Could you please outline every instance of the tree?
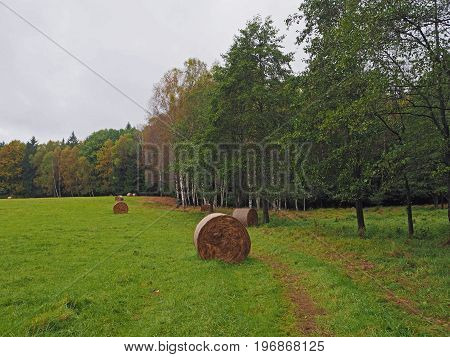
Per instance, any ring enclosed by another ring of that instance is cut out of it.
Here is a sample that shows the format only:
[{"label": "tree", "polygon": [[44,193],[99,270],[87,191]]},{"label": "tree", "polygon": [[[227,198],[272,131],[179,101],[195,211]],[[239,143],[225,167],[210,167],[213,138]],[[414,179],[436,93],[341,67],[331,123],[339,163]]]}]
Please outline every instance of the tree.
[{"label": "tree", "polygon": [[[319,2],[311,0],[300,5],[300,12],[288,18],[288,24],[305,21],[305,28],[299,33],[298,42],[307,44],[306,51],[311,56],[304,77],[311,82],[303,88],[305,96],[319,88],[305,104],[314,103],[314,113],[308,113],[314,117],[344,118],[345,111],[351,114],[358,114],[361,120],[358,124],[366,132],[354,149],[363,148],[365,143],[371,143],[363,153],[372,153],[366,177],[360,191],[370,195],[375,181],[384,192],[388,188],[397,190],[400,184],[407,208],[408,230],[410,237],[414,232],[412,210],[412,197],[426,186],[430,192],[438,192],[440,178],[448,168],[443,154],[445,168],[438,164],[434,170],[421,168],[422,172],[418,169],[417,162],[436,162],[434,158],[437,151],[445,153],[448,123],[445,115],[448,105],[448,53],[441,44],[448,43],[448,6],[444,2],[407,0],[394,2],[385,0],[366,2],[348,0]],[[444,141],[438,139],[437,131],[417,122],[426,118],[431,119],[443,136]],[[322,94],[326,110],[319,116],[317,101],[313,100]],[[343,94],[348,94],[339,111],[334,106],[343,98]],[[382,141],[373,136],[369,132],[376,133]],[[356,161],[345,159],[345,165]],[[337,139],[332,139],[333,144],[339,143]],[[343,148],[351,149],[346,142]],[[325,126],[319,125],[319,133]],[[356,104],[360,108],[355,112]],[[350,156],[348,150],[343,150]]]},{"label": "tree", "polygon": [[357,9],[357,1],[329,1],[319,2],[311,0],[301,4],[299,14],[289,19],[288,22],[304,20],[305,26],[297,40],[299,44],[306,44],[306,51],[309,55],[308,68],[303,74],[302,83],[303,108],[297,123],[297,130],[307,133],[316,145],[320,146],[324,157],[319,164],[320,170],[329,180],[328,184],[333,198],[346,202],[353,201],[356,211],[358,234],[363,237],[366,229],[363,209],[363,205],[371,190],[373,173],[379,157],[379,133],[381,124],[376,121],[370,107],[375,100],[370,87],[371,73],[366,71],[366,61],[365,54],[361,49],[365,39],[365,33],[354,31]]},{"label": "tree", "polygon": [[93,195],[93,181],[94,183],[93,176],[93,166],[83,155],[78,157],[77,167],[78,169],[76,174],[77,176],[77,182],[78,186],[77,190],[80,195]]},{"label": "tree", "polygon": [[66,145],[73,147],[79,144],[79,142],[76,136],[75,135],[73,130],[70,136],[67,140]]},{"label": "tree", "polygon": [[24,194],[28,197],[32,197],[36,194],[35,189],[34,181],[36,174],[36,169],[32,161],[35,154],[37,150],[38,143],[34,135],[26,144],[24,157],[22,165],[23,171],[23,180]]},{"label": "tree", "polygon": [[60,166],[61,158],[61,143],[49,141],[47,144],[39,146],[37,151],[33,159],[33,163],[37,168],[37,174],[35,179],[35,183],[41,190],[43,194],[56,197],[61,197],[62,193],[62,183]]},{"label": "tree", "polygon": [[79,182],[78,177],[80,169],[78,166],[79,160],[79,149],[76,147],[69,147],[62,149],[60,157],[60,172],[62,183],[64,193],[73,196],[79,194]]},{"label": "tree", "polygon": [[[448,49],[450,34],[449,2],[445,0],[402,0],[396,1],[376,0],[370,2],[364,10],[364,19],[369,20],[366,25],[372,35],[367,47],[372,65],[380,71],[388,79],[389,87],[386,95],[389,99],[393,98],[402,103],[383,113],[385,115],[401,115],[418,120],[425,120],[435,126],[437,135],[436,140],[440,145],[443,168],[439,171],[447,177],[447,201],[450,202],[450,135],[448,114],[450,95],[450,55]],[[450,204],[448,210],[448,218],[450,222]]]},{"label": "tree", "polygon": [[98,184],[98,188],[101,193],[115,193],[113,185],[114,181],[113,172],[113,157],[112,150],[114,145],[112,140],[108,139],[100,149],[97,153],[97,163],[95,168],[97,176]]},{"label": "tree", "polygon": [[[53,178],[53,151],[61,144],[58,142],[50,141],[45,144],[39,144],[34,155],[32,159],[32,164],[36,174],[34,179],[33,184],[35,188],[35,196],[48,195],[56,195],[54,191]],[[51,155],[52,159],[50,161],[49,156]]]},{"label": "tree", "polygon": [[119,138],[111,149],[113,164],[113,169],[115,184],[114,186],[117,192],[123,191],[124,192],[132,192],[136,190],[137,184],[137,176],[138,172],[137,167],[137,162],[138,158],[137,153],[138,146],[132,134],[124,134]]},{"label": "tree", "polygon": [[[292,54],[283,52],[282,42],[284,37],[279,35],[270,18],[263,19],[256,17],[247,24],[234,39],[232,46],[223,57],[225,63],[222,67],[217,66],[214,71],[214,78],[217,84],[214,94],[213,105],[214,114],[215,139],[228,142],[248,144],[264,142],[274,131],[279,130],[285,126],[289,119],[289,112],[290,94],[288,80],[292,74],[290,66],[292,59]],[[269,220],[269,201],[273,194],[270,185],[271,180],[268,172],[261,173],[258,169],[256,180],[261,188],[258,193],[263,201],[263,220],[266,224]],[[269,162],[269,153],[263,149],[258,159],[260,165],[265,162]],[[241,201],[242,180],[234,189],[238,200]],[[243,165],[244,161],[242,157],[236,162],[239,166]]]},{"label": "tree", "polygon": [[17,140],[14,140],[0,148],[0,194],[7,195],[17,195],[22,194],[24,190],[23,183],[23,162],[25,155],[25,144]]},{"label": "tree", "polygon": [[[148,119],[149,123],[143,132],[144,146],[151,147],[158,152],[157,161],[152,163],[154,173],[158,175],[158,180],[155,176],[150,184],[153,190],[158,186],[160,193],[166,192],[170,182],[174,177],[177,196],[184,206],[188,201],[197,203],[195,193],[200,186],[192,172],[191,162],[185,162],[180,165],[173,157],[173,145],[194,145],[198,142],[201,132],[207,133],[208,122],[203,115],[208,115],[209,111],[206,107],[208,89],[211,83],[211,76],[207,69],[206,64],[195,58],[186,60],[182,69],[175,68],[167,72],[155,87],[151,102],[153,113]],[[175,175],[170,174],[175,171]]]},{"label": "tree", "polygon": [[122,134],[124,130],[108,129],[104,129],[92,133],[81,143],[80,148],[80,155],[86,157],[90,163],[95,165],[97,158],[97,153],[108,140],[115,142]]}]

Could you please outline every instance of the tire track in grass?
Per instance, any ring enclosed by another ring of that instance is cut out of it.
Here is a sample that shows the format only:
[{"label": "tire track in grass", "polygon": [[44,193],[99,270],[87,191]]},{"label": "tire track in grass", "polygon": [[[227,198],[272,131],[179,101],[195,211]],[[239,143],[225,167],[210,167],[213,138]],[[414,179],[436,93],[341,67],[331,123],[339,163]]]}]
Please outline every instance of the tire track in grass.
[{"label": "tire track in grass", "polygon": [[[381,275],[374,273],[375,265],[363,257],[353,254],[346,253],[341,251],[326,240],[325,236],[320,233],[315,222],[314,230],[311,233],[311,238],[319,243],[319,245],[323,248],[323,252],[314,256],[329,262],[339,262],[339,266],[345,272],[347,276],[356,281],[360,280],[363,276],[379,288],[380,294],[383,298],[391,303],[395,306],[411,315],[419,317],[425,321],[431,326],[435,326],[443,327],[446,331],[450,331],[448,319],[444,320],[433,316],[428,316],[419,308],[415,302],[405,297],[400,296],[386,286]],[[298,223],[297,219],[288,214],[282,214],[281,216],[295,223]]]},{"label": "tire track in grass", "polygon": [[397,294],[386,286],[381,276],[375,272],[375,264],[356,254],[352,253],[342,252],[331,244],[327,242],[324,236],[316,231],[312,233],[311,238],[318,242],[323,250],[312,255],[329,263],[333,262],[351,279],[359,283],[362,277],[364,277],[375,286],[377,286],[381,297],[395,306],[411,315],[418,316],[432,326],[437,325],[449,331],[449,321],[427,315],[421,311],[416,302]]},{"label": "tire track in grass", "polygon": [[325,238],[316,232],[314,237],[325,249],[325,256],[333,258],[330,260],[338,261],[337,258],[345,264],[342,267],[348,276],[353,279],[358,279],[358,276],[364,276],[376,286],[379,288],[380,292],[384,292],[384,298],[393,303],[394,305],[410,314],[418,316],[431,325],[438,325],[443,327],[448,331],[450,331],[448,321],[443,320],[435,317],[425,315],[417,306],[415,302],[409,299],[400,296],[395,293],[384,284],[380,276],[378,276],[371,272],[375,266],[371,263],[364,259],[359,257],[357,261],[352,261],[355,257],[350,258],[344,253],[339,251],[326,242]]},{"label": "tire track in grass", "polygon": [[277,260],[274,256],[262,255],[259,254],[254,257],[272,268],[274,277],[282,283],[284,291],[284,296],[290,301],[291,305],[290,311],[295,319],[296,334],[300,336],[324,336],[328,334],[320,330],[316,322],[316,318],[321,315],[324,315],[324,310],[317,305],[308,293],[301,283],[301,277],[294,273],[292,271],[289,266]]}]

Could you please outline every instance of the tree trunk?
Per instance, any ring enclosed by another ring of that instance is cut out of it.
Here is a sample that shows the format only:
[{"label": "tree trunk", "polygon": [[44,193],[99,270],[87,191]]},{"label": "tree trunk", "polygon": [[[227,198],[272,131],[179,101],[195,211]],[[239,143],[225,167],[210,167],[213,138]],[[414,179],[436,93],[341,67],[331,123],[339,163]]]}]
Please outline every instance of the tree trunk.
[{"label": "tree trunk", "polygon": [[414,228],[412,212],[411,192],[408,179],[405,174],[404,177],[406,193],[407,214],[408,222],[408,238],[412,238],[414,234]]},{"label": "tree trunk", "polygon": [[177,174],[175,177],[175,182],[176,198],[178,204],[180,202],[180,198],[179,183],[179,179]]},{"label": "tree trunk", "polygon": [[180,179],[180,192],[182,203],[183,209],[186,205],[186,202],[184,188],[183,174],[181,174],[179,175]]},{"label": "tree trunk", "polygon": [[439,201],[439,197],[437,195],[433,194],[433,199],[434,209],[438,209]]},{"label": "tree trunk", "polygon": [[189,173],[186,173],[185,178],[185,189],[186,193],[185,194],[186,200],[186,204],[187,206],[191,204],[190,195],[190,186]]},{"label": "tree trunk", "polygon": [[239,188],[237,188],[236,191],[236,207],[238,208],[242,207],[241,206],[242,197],[241,192]]},{"label": "tree trunk", "polygon": [[[438,14],[438,6],[436,0],[434,2],[434,26],[435,48],[433,55],[436,57],[433,66],[433,70],[435,70],[435,65],[438,64],[438,82],[437,88],[439,104],[439,113],[442,125],[445,141],[446,139],[447,148],[444,161],[448,168],[450,165],[450,131],[446,116],[448,101],[446,99],[444,83],[447,84],[448,76],[446,49],[441,48],[439,33]],[[448,220],[450,223],[450,171],[447,174],[447,186]]]},{"label": "tree trunk", "polygon": [[365,225],[363,208],[363,204],[361,199],[357,199],[355,203],[356,213],[357,217],[358,231],[358,235],[362,238],[364,238],[366,229]]},{"label": "tree trunk", "polygon": [[264,198],[263,200],[262,198],[263,214],[263,223],[269,223],[269,204],[268,200]]},{"label": "tree trunk", "polygon": [[448,219],[450,223],[450,172],[448,172],[447,175],[447,199],[448,209],[447,207],[448,213]]}]

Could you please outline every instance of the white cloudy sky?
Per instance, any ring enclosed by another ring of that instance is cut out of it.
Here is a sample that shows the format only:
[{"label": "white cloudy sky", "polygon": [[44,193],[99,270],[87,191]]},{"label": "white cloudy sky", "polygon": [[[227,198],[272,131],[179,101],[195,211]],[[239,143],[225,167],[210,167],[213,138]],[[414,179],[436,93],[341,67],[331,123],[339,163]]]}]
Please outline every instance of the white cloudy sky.
[{"label": "white cloudy sky", "polygon": [[41,143],[50,139],[67,138],[73,129],[79,138],[84,138],[93,131],[105,128],[122,128],[129,122],[133,125],[144,124],[145,112],[112,89],[4,7],[2,3],[6,4],[107,78],[136,101],[146,107],[154,83],[170,68],[181,66],[186,58],[196,57],[210,64],[220,59],[220,55],[227,51],[235,34],[257,13],[264,17],[270,15],[283,34],[287,33],[286,50],[298,52],[294,70],[302,69],[301,52],[294,44],[295,34],[293,30],[287,31],[284,21],[288,15],[296,11],[300,0],[164,0],[0,0],[0,142],[15,139],[27,140],[34,134]]}]

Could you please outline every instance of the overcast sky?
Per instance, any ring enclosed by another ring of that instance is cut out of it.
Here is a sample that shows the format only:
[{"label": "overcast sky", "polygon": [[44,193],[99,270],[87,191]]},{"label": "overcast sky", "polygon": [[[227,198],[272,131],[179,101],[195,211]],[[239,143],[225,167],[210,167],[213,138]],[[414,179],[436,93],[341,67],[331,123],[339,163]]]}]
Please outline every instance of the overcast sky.
[{"label": "overcast sky", "polygon": [[79,138],[83,139],[93,131],[105,128],[122,128],[129,122],[133,125],[142,125],[145,121],[145,113],[137,106],[119,94],[3,6],[2,1],[113,83],[132,98],[146,107],[154,84],[160,79],[164,72],[174,67],[180,67],[188,57],[197,57],[210,65],[226,52],[232,42],[234,36],[254,15],[271,16],[281,33],[287,33],[286,50],[298,52],[294,70],[302,69],[301,52],[294,44],[295,31],[287,31],[284,21],[288,15],[296,11],[300,0],[164,0],[0,0],[0,141],[9,141],[13,139],[27,140],[34,135],[41,143],[51,139],[67,138],[73,129]]}]

